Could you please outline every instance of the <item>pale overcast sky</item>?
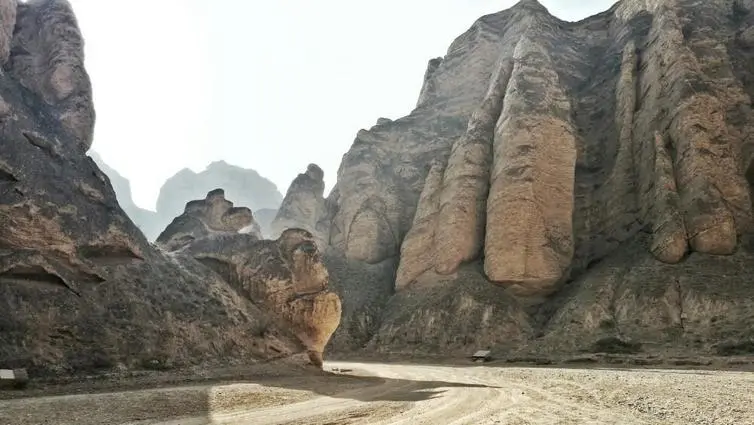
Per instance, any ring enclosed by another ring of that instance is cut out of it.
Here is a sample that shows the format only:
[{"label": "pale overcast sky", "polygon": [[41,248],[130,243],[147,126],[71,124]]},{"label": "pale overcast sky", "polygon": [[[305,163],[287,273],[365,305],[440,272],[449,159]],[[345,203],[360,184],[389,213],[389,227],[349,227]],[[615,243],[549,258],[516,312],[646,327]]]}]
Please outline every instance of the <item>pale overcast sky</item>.
[{"label": "pale overcast sky", "polygon": [[[97,120],[93,147],[107,163],[130,180],[136,204],[153,210],[162,183],[185,166],[199,172],[211,161],[220,160],[255,170],[273,181],[284,194],[291,180],[312,161],[323,167],[328,191],[332,187],[342,155],[347,151],[359,129],[371,127],[380,116],[395,119],[408,114],[416,103],[428,59],[443,56],[453,39],[468,29],[477,17],[509,8],[516,0],[129,0],[71,0],[86,40],[86,62],[93,84]],[[610,8],[613,0],[540,0],[553,14],[565,20],[578,20]]]}]

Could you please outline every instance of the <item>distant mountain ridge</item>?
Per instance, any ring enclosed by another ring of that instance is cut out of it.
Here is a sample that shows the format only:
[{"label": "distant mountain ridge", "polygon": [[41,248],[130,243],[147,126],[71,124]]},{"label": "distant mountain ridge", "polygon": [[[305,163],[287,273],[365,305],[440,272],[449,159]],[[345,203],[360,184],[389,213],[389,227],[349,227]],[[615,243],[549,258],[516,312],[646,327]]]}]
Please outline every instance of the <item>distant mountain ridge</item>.
[{"label": "distant mountain ridge", "polygon": [[224,161],[211,162],[203,171],[196,173],[186,167],[165,181],[160,190],[155,212],[137,206],[133,200],[129,180],[105,163],[98,153],[91,151],[89,155],[110,179],[117,196],[118,202],[127,214],[149,239],[153,242],[174,218],[182,214],[186,203],[194,199],[201,199],[207,192],[221,187],[237,205],[247,207],[255,212],[262,210],[261,224],[264,236],[268,235],[269,222],[273,219],[266,217],[271,215],[274,219],[274,213],[270,214],[271,210],[276,212],[284,198],[274,183],[254,170],[232,165]]}]

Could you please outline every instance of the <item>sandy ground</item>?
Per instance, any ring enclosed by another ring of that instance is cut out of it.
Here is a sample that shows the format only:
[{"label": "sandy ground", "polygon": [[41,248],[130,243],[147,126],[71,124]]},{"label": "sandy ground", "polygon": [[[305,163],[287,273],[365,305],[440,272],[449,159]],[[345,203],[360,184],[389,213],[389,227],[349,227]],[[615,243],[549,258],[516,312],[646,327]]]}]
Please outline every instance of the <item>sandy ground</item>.
[{"label": "sandy ground", "polygon": [[35,424],[136,424],[184,425],[217,424],[291,425],[402,424],[666,424],[754,424],[754,373],[742,372],[636,369],[582,369],[420,365],[363,363],[327,363],[326,369],[337,371],[334,375],[282,378],[118,392],[36,397],[0,401],[0,424],[26,425]]}]

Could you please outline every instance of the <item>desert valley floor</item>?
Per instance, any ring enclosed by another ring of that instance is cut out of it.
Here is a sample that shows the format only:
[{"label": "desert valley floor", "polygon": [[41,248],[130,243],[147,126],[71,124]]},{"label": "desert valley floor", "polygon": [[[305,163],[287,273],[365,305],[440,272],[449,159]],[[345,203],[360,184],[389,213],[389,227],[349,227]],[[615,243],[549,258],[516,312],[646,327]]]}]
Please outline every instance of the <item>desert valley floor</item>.
[{"label": "desert valley floor", "polygon": [[311,376],[257,379],[197,385],[172,386],[115,392],[87,392],[86,387],[66,390],[74,394],[0,400],[0,425],[57,424],[128,424],[193,425],[208,424],[301,425],[390,424],[660,424],[754,424],[754,373],[743,371],[590,368],[590,369],[364,363],[331,362],[325,365],[328,372]]}]

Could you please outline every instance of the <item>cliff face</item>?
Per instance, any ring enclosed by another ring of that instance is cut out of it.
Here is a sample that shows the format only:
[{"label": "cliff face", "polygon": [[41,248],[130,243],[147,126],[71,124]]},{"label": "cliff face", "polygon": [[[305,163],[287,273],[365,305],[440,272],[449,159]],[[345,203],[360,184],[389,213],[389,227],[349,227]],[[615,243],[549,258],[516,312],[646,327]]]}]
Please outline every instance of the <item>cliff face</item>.
[{"label": "cliff face", "polygon": [[334,212],[329,236],[332,248],[364,266],[395,263],[395,295],[381,315],[381,328],[372,338],[373,349],[393,350],[408,346],[426,349],[488,345],[513,350],[552,350],[563,345],[560,336],[585,347],[604,335],[678,347],[693,341],[695,351],[710,351],[721,340],[743,341],[754,337],[754,287],[747,283],[753,258],[747,242],[752,231],[753,138],[752,127],[754,1],[624,0],[606,12],[576,23],[561,22],[534,0],[523,0],[509,10],[483,17],[452,43],[445,57],[430,61],[416,109],[409,116],[360,131],[339,169],[337,184],[328,200]]},{"label": "cliff face", "polygon": [[[162,368],[194,364],[253,362],[307,352],[315,363],[321,362],[322,349],[339,319],[339,299],[322,288],[327,282],[321,262],[306,235],[295,235],[259,248],[256,236],[237,232],[252,225],[249,209],[233,209],[217,194],[199,208],[196,202],[188,206],[197,228],[177,227],[175,234],[191,234],[192,240],[169,252],[151,245],[119,206],[111,182],[85,153],[91,141],[94,115],[90,84],[83,65],[82,38],[70,6],[66,0],[33,0],[22,4],[12,0],[0,0],[0,60],[5,71],[0,78],[0,341],[0,364],[7,368],[28,367],[33,377],[45,373],[73,373],[118,367],[137,368]],[[294,288],[286,294],[301,296],[289,303],[257,302],[238,288],[238,276],[254,281],[257,292]],[[230,276],[203,259],[211,255],[232,260],[237,275]],[[217,237],[228,237],[232,244],[216,244]],[[299,295],[300,285],[311,291]],[[194,231],[210,228],[213,232]]]}]

